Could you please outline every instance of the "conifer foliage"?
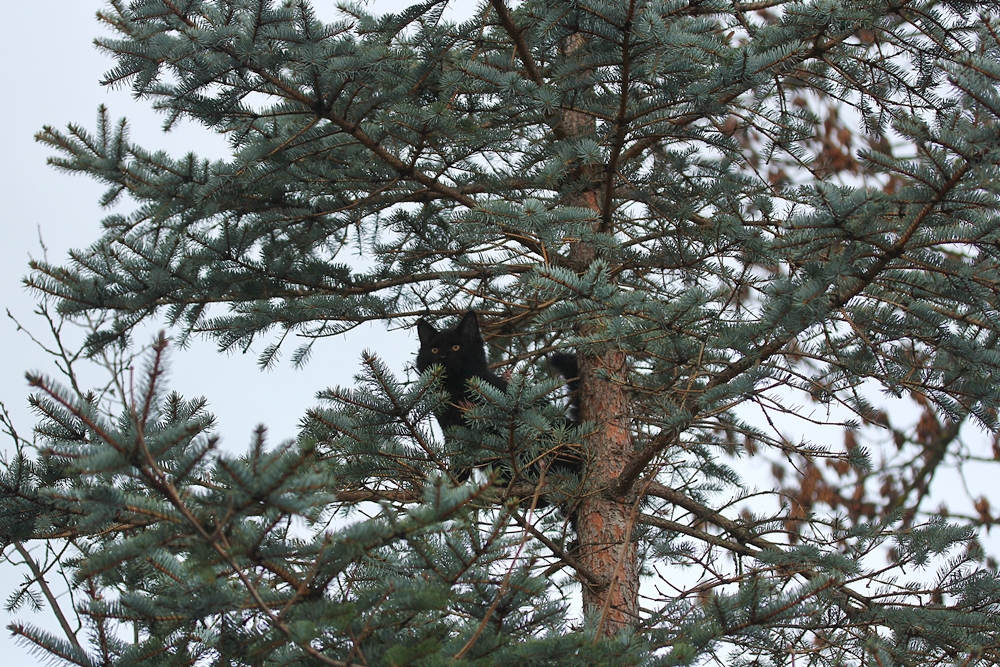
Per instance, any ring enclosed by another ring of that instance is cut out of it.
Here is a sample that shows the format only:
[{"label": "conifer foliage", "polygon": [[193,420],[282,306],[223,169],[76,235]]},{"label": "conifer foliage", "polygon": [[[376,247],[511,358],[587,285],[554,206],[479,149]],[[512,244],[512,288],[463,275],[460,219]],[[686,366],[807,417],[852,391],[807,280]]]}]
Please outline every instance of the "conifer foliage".
[{"label": "conifer foliage", "polygon": [[[430,0],[391,14],[364,4],[343,5],[337,22],[321,22],[307,0],[112,0],[99,15],[114,33],[98,42],[116,61],[103,83],[126,86],[167,113],[167,125],[187,118],[227,137],[232,155],[220,162],[145,150],[102,107],[95,130],[45,128],[38,137],[57,152],[53,165],[106,182],[105,205],[126,198],[136,206],[105,219],[103,236],[63,265],[35,262],[27,282],[69,318],[99,317],[87,347],[94,355],[127,344],[136,326],[160,317],[180,336],[209,335],[226,351],[264,341],[263,367],[296,339],[292,363],[329,363],[337,335],[370,320],[410,328],[420,317],[447,327],[474,308],[507,391],[473,379],[464,422],[440,434],[431,416],[444,398],[440,366],[409,378],[367,353],[353,387],[330,388],[305,415],[297,443],[272,448],[259,431],[242,456],[218,452],[204,400],[182,398],[165,388],[162,337],[116,415],[93,395],[36,376],[37,454],[23,440],[0,474],[0,546],[33,572],[9,606],[48,598],[63,635],[20,624],[13,631],[63,663],[85,665],[984,665],[1000,663],[1000,577],[976,530],[996,522],[986,497],[971,516],[928,508],[941,465],[1000,457],[1000,450],[968,452],[983,429],[996,432],[1000,390],[1000,12],[994,3],[910,0],[805,1],[488,0],[457,22],[443,0]],[[574,349],[579,363],[579,422],[566,420],[557,381],[538,373],[544,354]],[[771,460],[780,490],[743,503],[749,488],[734,457]],[[911,397],[923,415],[915,426],[881,408],[879,396]],[[546,469],[555,451],[571,447],[585,458],[579,474]],[[45,569],[64,571],[73,594],[69,608],[46,588]],[[39,543],[50,546],[46,563],[31,555]]]}]

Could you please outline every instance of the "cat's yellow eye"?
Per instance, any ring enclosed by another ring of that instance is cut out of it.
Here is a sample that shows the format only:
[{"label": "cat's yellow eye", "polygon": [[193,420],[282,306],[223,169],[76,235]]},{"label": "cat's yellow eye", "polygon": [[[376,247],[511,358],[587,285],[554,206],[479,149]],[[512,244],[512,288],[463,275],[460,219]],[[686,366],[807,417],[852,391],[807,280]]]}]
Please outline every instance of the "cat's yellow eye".
[{"label": "cat's yellow eye", "polygon": [[431,351],[432,354],[437,354],[438,352],[438,348],[434,347],[436,348],[432,348]]},{"label": "cat's yellow eye", "polygon": [[452,350],[454,351],[458,351],[460,349],[460,345],[456,345],[458,344],[452,346]]}]

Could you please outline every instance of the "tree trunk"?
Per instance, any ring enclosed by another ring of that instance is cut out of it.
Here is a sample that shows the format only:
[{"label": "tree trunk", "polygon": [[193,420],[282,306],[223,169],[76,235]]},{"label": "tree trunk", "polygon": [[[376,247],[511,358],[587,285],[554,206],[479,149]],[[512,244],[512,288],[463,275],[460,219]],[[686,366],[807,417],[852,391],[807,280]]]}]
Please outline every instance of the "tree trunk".
[{"label": "tree trunk", "polygon": [[638,618],[638,598],[639,576],[636,544],[630,538],[634,518],[632,514],[633,504],[630,498],[609,497],[606,491],[620,475],[624,464],[632,454],[630,404],[622,383],[627,373],[625,354],[612,349],[597,357],[582,357],[581,362],[581,413],[584,420],[598,424],[601,428],[587,443],[590,460],[582,499],[577,508],[577,528],[580,547],[579,561],[604,582],[601,586],[583,585],[584,612],[588,620],[596,619],[604,633],[610,636]]},{"label": "tree trunk", "polygon": [[[619,476],[632,453],[630,400],[626,390],[628,369],[626,355],[613,347],[593,356],[580,355],[580,395],[582,420],[598,424],[598,430],[587,442],[589,464],[581,499],[576,509],[576,520],[579,543],[578,561],[601,579],[601,585],[583,583],[583,599],[585,619],[598,623],[602,633],[611,637],[638,618],[638,599],[639,577],[636,544],[630,539],[634,504],[631,498],[614,497],[607,493]],[[574,176],[573,182],[590,184],[567,197],[572,205],[588,207],[601,215],[599,191],[603,173],[601,165],[580,165]],[[597,134],[594,116],[568,110],[561,119],[559,129],[568,137]],[[597,257],[593,247],[582,241],[571,247],[570,258],[583,271]],[[564,42],[564,54],[569,57],[585,45],[585,36],[575,33]]]}]

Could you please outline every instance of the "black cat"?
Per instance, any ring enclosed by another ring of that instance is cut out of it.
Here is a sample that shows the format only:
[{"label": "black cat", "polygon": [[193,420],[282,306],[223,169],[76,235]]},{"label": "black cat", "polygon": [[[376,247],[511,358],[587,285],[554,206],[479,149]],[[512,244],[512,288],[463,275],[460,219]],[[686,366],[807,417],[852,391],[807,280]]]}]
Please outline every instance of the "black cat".
[{"label": "black cat", "polygon": [[416,369],[422,373],[435,364],[440,364],[444,369],[443,385],[451,399],[443,409],[435,414],[443,431],[464,423],[462,404],[467,401],[474,401],[476,397],[469,388],[468,381],[473,378],[478,378],[505,392],[509,384],[490,370],[486,359],[485,346],[480,331],[476,313],[470,309],[456,327],[438,331],[434,326],[422,319],[417,322],[420,349],[417,356]]},{"label": "black cat", "polygon": [[[438,363],[444,368],[443,385],[451,400],[434,414],[443,431],[465,423],[463,414],[469,403],[477,402],[478,396],[469,386],[469,379],[477,378],[505,392],[509,383],[489,370],[485,350],[485,343],[481,334],[476,313],[470,309],[456,326],[438,331],[434,326],[422,319],[417,322],[420,349],[417,356],[416,368],[421,373]],[[577,424],[579,414],[578,367],[575,355],[559,352],[549,358],[550,365],[567,380],[571,397],[566,421]],[[563,472],[578,473],[582,465],[582,459],[575,453],[561,452],[547,463],[552,468]],[[459,480],[467,479],[468,471],[459,473]],[[540,465],[532,465],[537,475],[540,471]]]}]

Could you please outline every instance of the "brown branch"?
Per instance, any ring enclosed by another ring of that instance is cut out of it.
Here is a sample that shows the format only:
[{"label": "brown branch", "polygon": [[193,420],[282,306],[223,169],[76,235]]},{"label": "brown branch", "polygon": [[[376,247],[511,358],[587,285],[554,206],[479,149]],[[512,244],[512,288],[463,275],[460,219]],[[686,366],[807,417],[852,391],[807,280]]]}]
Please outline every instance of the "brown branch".
[{"label": "brown branch", "polygon": [[536,66],[525,41],[523,32],[517,28],[503,0],[489,0],[495,10],[502,26],[514,44],[515,49],[531,80],[541,87],[545,82]]},{"label": "brown branch", "polygon": [[[700,521],[713,524],[721,528],[738,540],[738,544],[678,524],[680,528],[676,527],[672,521],[651,517],[656,523],[649,521],[649,525],[665,524],[661,526],[711,542],[745,555],[757,557],[757,553],[744,545],[749,544],[762,550],[783,551],[787,546],[772,542],[754,534],[737,523],[675,489],[656,483],[649,483],[647,494],[664,499],[688,511]],[[869,609],[875,604],[871,599],[845,586],[837,587],[845,597]],[[798,569],[791,573],[800,575],[809,580],[814,579],[818,573],[805,569]],[[860,610],[849,604],[844,609],[852,613]],[[644,523],[648,515],[643,515]]]},{"label": "brown branch", "polygon": [[[906,249],[906,245],[918,229],[920,225],[930,214],[958,184],[963,176],[972,168],[971,160],[967,160],[923,207],[913,220],[909,226],[892,247],[888,250],[861,275],[854,286],[831,299],[834,308],[839,308],[843,306],[867,287],[892,260],[902,256]],[[709,386],[717,386],[722,382]]]},{"label": "brown branch", "polygon": [[636,11],[636,0],[630,0],[628,13],[623,28],[622,56],[619,107],[615,123],[614,137],[610,159],[605,167],[604,198],[601,211],[602,221],[598,231],[606,232],[610,229],[611,224],[615,177],[617,173],[619,161],[624,144],[628,125],[628,100],[631,68],[630,55],[632,22]]},{"label": "brown branch", "polygon": [[699,530],[678,522],[641,513],[637,518],[638,523],[665,529],[687,535],[708,543],[748,557],[759,558],[759,552],[742,544],[725,539],[704,531]]},{"label": "brown branch", "polygon": [[750,544],[762,549],[779,549],[778,545],[758,537],[748,531],[732,520],[727,518],[709,507],[702,504],[685,494],[670,487],[657,483],[649,483],[646,494],[663,499],[689,512],[696,517],[699,521],[711,523],[721,528],[734,537],[741,543]]},{"label": "brown branch", "polygon": [[31,570],[35,580],[40,586],[69,642],[84,655],[85,653],[63,612],[56,598],[45,579],[43,573],[22,543],[15,541],[13,543],[16,549]]},{"label": "brown branch", "polygon": [[392,490],[353,490],[335,493],[337,502],[354,503],[367,501],[374,502],[384,501],[408,503],[411,502],[420,502],[422,498],[422,492],[418,491]]},{"label": "brown branch", "polygon": [[81,662],[77,657],[60,651],[57,647],[52,647],[40,637],[33,634],[32,629],[19,623],[11,623],[6,626],[13,636],[18,636],[22,637],[36,646],[43,651],[48,654],[57,656],[69,663],[79,665],[82,667],[92,667],[94,663],[93,659],[85,654],[84,655],[85,662]]},{"label": "brown branch", "polygon": [[590,585],[601,588],[607,585],[606,581],[588,568],[580,564],[577,560],[570,556],[558,545],[536,528],[525,520],[518,512],[514,511],[510,515],[520,526],[530,533],[551,551],[558,558],[568,565]]},{"label": "brown branch", "polygon": [[913,511],[918,508],[923,498],[926,494],[931,481],[938,467],[942,463],[950,445],[958,435],[962,424],[962,420],[954,422],[948,423],[939,436],[932,442],[924,446],[925,460],[923,465],[910,482],[906,484],[901,493],[886,506],[886,513],[890,513],[901,508],[912,492],[917,491],[919,495]]}]

